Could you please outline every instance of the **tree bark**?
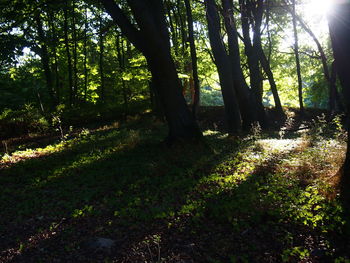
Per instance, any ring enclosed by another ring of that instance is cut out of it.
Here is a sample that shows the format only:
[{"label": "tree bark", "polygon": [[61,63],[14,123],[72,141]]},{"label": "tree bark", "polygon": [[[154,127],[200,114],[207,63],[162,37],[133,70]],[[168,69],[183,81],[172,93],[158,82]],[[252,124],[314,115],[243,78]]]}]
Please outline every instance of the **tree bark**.
[{"label": "tree bark", "polygon": [[104,103],[105,101],[105,85],[104,66],[104,37],[102,15],[102,10],[99,14],[99,64],[100,84],[100,92],[99,97],[100,103]]},{"label": "tree bark", "polygon": [[[242,118],[242,125],[244,130],[249,130],[251,126],[255,121],[259,121],[262,126],[266,127],[266,122],[264,116],[264,111],[263,107],[257,108],[252,107],[252,97],[248,86],[245,80],[241,66],[240,57],[239,45],[238,40],[238,34],[235,21],[233,15],[233,9],[232,0],[222,0],[223,14],[225,26],[228,38],[229,56],[232,67],[232,77],[234,82],[234,86],[236,90]],[[263,118],[258,118],[259,115]]]},{"label": "tree bark", "polygon": [[168,142],[172,142],[180,138],[197,138],[202,136],[198,126],[188,108],[184,98],[181,92],[181,88],[174,62],[171,56],[169,36],[164,11],[162,0],[151,0],[147,1],[141,0],[128,0],[128,3],[138,26],[138,29],[131,23],[129,19],[114,1],[110,0],[100,0],[115,22],[119,26],[123,33],[133,44],[137,48],[141,51],[146,58],[150,70],[152,74],[152,79],[163,105],[164,113],[169,127]]},{"label": "tree bark", "polygon": [[206,14],[208,25],[208,30],[211,46],[219,76],[222,94],[224,102],[228,132],[233,134],[238,133],[241,129],[241,117],[232,74],[232,66],[229,58],[225,49],[224,43],[222,41],[222,37],[220,33],[221,28],[220,23],[220,19],[215,1],[213,0],[206,0]]},{"label": "tree bark", "polygon": [[35,15],[36,25],[37,25],[38,37],[40,45],[40,52],[41,60],[44,71],[44,73],[46,81],[47,90],[51,100],[51,104],[54,105],[56,104],[54,90],[53,85],[52,74],[51,70],[50,65],[48,50],[46,42],[45,35],[42,23],[39,12]]},{"label": "tree bark", "polygon": [[299,105],[301,114],[303,114],[304,113],[303,96],[302,79],[301,74],[300,60],[299,55],[299,50],[298,35],[297,31],[296,14],[295,0],[292,0],[292,15],[293,25],[294,41],[295,39],[294,49],[296,64],[297,75],[298,81],[298,89]]},{"label": "tree bark", "polygon": [[73,39],[72,39],[74,44],[73,45],[73,103],[75,103],[76,98],[77,100],[78,90],[78,70],[77,65],[78,61],[77,52],[77,41],[76,22],[75,4],[75,0],[73,0],[72,3],[72,19],[73,21],[72,25],[72,29]]},{"label": "tree bark", "polygon": [[68,1],[66,0],[64,10],[64,40],[67,57],[68,80],[69,90],[69,105],[72,106],[74,101],[74,92],[73,81],[72,64],[72,60],[70,51],[69,34],[68,29],[69,31],[68,24]]},{"label": "tree bark", "polygon": [[85,7],[85,15],[84,20],[85,18],[84,29],[84,59],[83,63],[84,67],[84,101],[86,104],[87,100],[88,80],[87,59],[87,50],[88,34],[87,36],[88,30],[88,17],[87,4]]},{"label": "tree bark", "polygon": [[[122,76],[125,70],[125,60],[124,49],[123,40],[118,34],[117,39],[117,46],[116,44],[117,50],[117,54],[119,65],[119,70],[121,78],[122,86],[122,91],[124,103],[124,113],[125,119],[128,114],[128,103],[129,105],[127,87],[125,81]],[[121,43],[122,41],[122,45]]]},{"label": "tree bark", "polygon": [[[348,120],[348,133],[350,130],[350,123],[349,119],[350,105],[350,76],[349,72],[350,64],[350,3],[347,1],[340,1],[335,3],[329,16],[329,27],[333,51],[334,56],[336,65],[336,69],[342,88],[346,105]],[[346,197],[348,201],[350,198],[348,190],[350,186],[350,141],[348,137],[347,150],[346,157],[343,169],[343,187],[346,191],[347,196]]]},{"label": "tree bark", "polygon": [[194,117],[196,118],[197,113],[200,101],[200,86],[198,74],[197,55],[196,51],[194,35],[193,22],[190,0],[185,0],[186,13],[187,17],[188,33],[190,46],[191,60],[192,75],[194,84],[194,93],[192,101],[192,112]]}]

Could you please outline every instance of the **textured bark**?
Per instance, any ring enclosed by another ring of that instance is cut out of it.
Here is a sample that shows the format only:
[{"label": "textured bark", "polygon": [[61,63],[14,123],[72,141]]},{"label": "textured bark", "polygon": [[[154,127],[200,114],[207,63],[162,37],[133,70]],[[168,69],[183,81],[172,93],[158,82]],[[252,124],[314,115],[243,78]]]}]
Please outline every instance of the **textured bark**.
[{"label": "textured bark", "polygon": [[219,76],[221,87],[222,94],[224,102],[228,131],[230,133],[236,133],[240,131],[241,127],[241,120],[240,111],[236,94],[232,72],[232,66],[229,57],[226,52],[224,44],[222,41],[222,37],[220,33],[221,26],[220,25],[220,16],[219,18],[217,7],[214,0],[206,0],[206,13],[208,25],[208,30],[211,46]]}]

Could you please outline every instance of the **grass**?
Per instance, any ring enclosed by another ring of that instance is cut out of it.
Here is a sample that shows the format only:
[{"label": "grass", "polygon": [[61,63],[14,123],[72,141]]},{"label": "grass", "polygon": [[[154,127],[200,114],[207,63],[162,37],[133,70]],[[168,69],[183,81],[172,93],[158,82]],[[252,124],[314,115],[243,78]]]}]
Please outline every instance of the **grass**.
[{"label": "grass", "polygon": [[[90,132],[86,130],[63,142],[50,143],[39,148],[16,151],[2,157],[0,173],[0,209],[0,262],[7,262],[160,262],[345,262],[349,262],[346,227],[347,220],[337,196],[336,175],[344,156],[344,143],[333,136],[324,137],[324,123],[307,134],[292,134],[283,137],[255,132],[251,135],[239,138],[231,138],[219,131],[208,130],[204,133],[211,149],[198,145],[177,145],[169,149],[161,143],[167,131],[162,123],[146,119],[132,121],[119,127],[109,126]],[[107,237],[117,242],[113,251],[91,251],[83,245],[93,237]]]}]

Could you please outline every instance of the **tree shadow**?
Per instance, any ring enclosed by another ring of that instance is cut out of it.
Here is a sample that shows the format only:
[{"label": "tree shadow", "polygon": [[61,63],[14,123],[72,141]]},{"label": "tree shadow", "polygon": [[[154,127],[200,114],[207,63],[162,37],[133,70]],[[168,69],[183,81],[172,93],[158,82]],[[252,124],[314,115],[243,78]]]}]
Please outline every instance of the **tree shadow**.
[{"label": "tree shadow", "polygon": [[135,243],[131,241],[144,238],[151,229],[153,225],[175,215],[186,199],[187,195],[211,166],[220,161],[215,153],[198,145],[183,145],[169,149],[160,143],[163,134],[155,136],[153,132],[146,129],[139,131],[126,129],[101,133],[90,138],[83,139],[64,150],[42,158],[23,161],[3,170],[0,180],[5,190],[1,194],[2,217],[0,221],[0,237],[1,257],[26,262],[49,261],[56,257],[71,260],[76,256],[73,251],[78,251],[81,244],[88,239],[97,235],[105,235],[128,244]]},{"label": "tree shadow", "polygon": [[[329,240],[319,230],[310,227],[295,219],[288,213],[305,194],[305,188],[295,187],[294,182],[282,175],[277,176],[280,161],[291,153],[287,152],[280,156],[272,156],[251,171],[248,163],[241,162],[240,154],[249,148],[253,143],[223,137],[222,133],[213,133],[206,137],[214,149],[225,149],[219,154],[197,145],[179,145],[170,149],[161,145],[162,135],[155,137],[154,133],[146,129],[138,132],[127,130],[107,132],[80,142],[66,150],[41,159],[25,161],[7,169],[0,179],[6,190],[1,197],[2,217],[0,221],[0,246],[2,250],[0,257],[6,262],[51,262],[57,259],[67,262],[91,262],[110,260],[125,262],[156,262],[159,254],[167,262],[281,262],[283,253],[290,262],[297,261],[299,256],[285,250],[303,247],[318,252],[327,260],[322,242]],[[92,251],[83,245],[93,237],[107,237],[116,241],[116,247],[109,251]],[[229,180],[236,166],[248,171],[247,176],[236,181]],[[311,259],[317,260],[319,256],[311,255]]]}]

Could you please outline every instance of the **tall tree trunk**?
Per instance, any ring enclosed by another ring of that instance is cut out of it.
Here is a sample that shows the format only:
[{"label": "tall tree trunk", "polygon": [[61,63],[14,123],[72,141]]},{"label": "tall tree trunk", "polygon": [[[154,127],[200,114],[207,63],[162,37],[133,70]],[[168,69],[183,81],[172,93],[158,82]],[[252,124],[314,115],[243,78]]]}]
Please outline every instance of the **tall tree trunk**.
[{"label": "tall tree trunk", "polygon": [[[336,68],[342,88],[346,105],[348,120],[348,133],[350,130],[350,122],[349,118],[350,106],[350,76],[349,72],[350,64],[350,3],[347,1],[339,1],[334,3],[329,19],[329,27],[334,57],[335,58]],[[349,208],[350,194],[349,196],[350,178],[350,141],[348,137],[346,158],[344,163],[343,186],[344,191],[342,192],[347,195],[345,197],[348,202],[347,205]]]},{"label": "tall tree trunk", "polygon": [[[232,67],[232,76],[237,94],[242,118],[242,125],[244,130],[249,130],[254,121],[259,121],[265,128],[265,118],[260,119],[256,116],[264,116],[264,108],[258,108],[254,109],[251,104],[252,104],[249,87],[248,86],[245,80],[241,66],[240,59],[240,55],[238,39],[238,34],[235,21],[233,15],[233,6],[231,0],[222,0],[223,14],[225,26],[228,38],[229,57]],[[257,112],[256,110],[261,111],[263,112]]]},{"label": "tall tree trunk", "polygon": [[45,76],[47,89],[51,100],[51,105],[55,105],[56,103],[53,85],[52,74],[51,70],[50,65],[48,50],[46,42],[45,34],[43,28],[43,27],[39,12],[35,16],[36,23],[38,32],[38,37],[40,44],[40,54]]},{"label": "tall tree trunk", "polygon": [[104,103],[105,101],[105,86],[104,67],[104,44],[103,27],[102,14],[102,10],[101,13],[99,15],[99,64],[100,84],[100,95],[99,93],[100,98],[99,98],[101,103]]},{"label": "tall tree trunk", "polygon": [[68,29],[69,31],[68,22],[68,0],[65,1],[64,16],[64,40],[67,58],[68,79],[69,91],[69,105],[72,106],[74,101],[74,92],[73,81],[72,64],[72,60],[70,51],[69,34]]},{"label": "tall tree trunk", "polygon": [[131,23],[129,19],[119,7],[119,6],[112,1],[106,0],[100,0],[103,4],[108,12],[121,29],[123,34],[145,55],[150,70],[152,74],[152,79],[163,106],[164,112],[169,128],[168,141],[171,142],[179,138],[197,138],[202,136],[198,126],[188,108],[185,100],[181,92],[181,88],[174,62],[171,56],[170,47],[169,34],[167,28],[162,0],[151,0],[147,1],[141,0],[128,0],[129,5],[139,28],[134,27]]},{"label": "tall tree trunk", "polygon": [[171,2],[168,0],[166,2],[165,0],[165,5],[169,21],[169,26],[171,34],[170,33],[172,43],[174,48],[175,57],[177,58],[179,54],[179,48],[177,32],[175,28],[174,22],[172,16],[172,11]]},{"label": "tall tree trunk", "polygon": [[295,0],[292,0],[292,5],[293,13],[292,17],[293,23],[294,41],[295,39],[294,50],[296,63],[296,67],[298,80],[298,87],[299,105],[301,114],[303,114],[304,111],[303,98],[302,80],[301,73],[300,61],[299,54],[299,48],[298,37],[296,19],[296,13]]},{"label": "tall tree trunk", "polygon": [[198,73],[197,57],[195,43],[194,37],[193,22],[190,0],[185,0],[185,4],[187,17],[188,32],[190,45],[191,58],[192,74],[194,85],[194,93],[192,101],[192,112],[195,118],[196,118],[197,112],[199,106],[200,100],[200,87]]},{"label": "tall tree trunk", "polygon": [[76,0],[73,0],[72,3],[72,16],[73,24],[72,22],[73,34],[73,44],[74,42],[73,49],[73,103],[75,103],[76,98],[77,100],[78,88],[78,72],[77,65],[78,61],[77,54],[77,41],[76,24],[75,1]]},{"label": "tall tree trunk", "polygon": [[262,67],[267,76],[274,99],[276,110],[282,115],[284,115],[277,87],[269,61],[266,56],[263,50],[261,38],[261,27],[264,10],[264,1],[256,1],[253,6],[251,2],[249,6],[251,13],[254,18],[254,23],[253,30],[254,34],[253,39],[253,48],[254,52],[258,54],[259,60]]},{"label": "tall tree trunk", "polygon": [[251,16],[250,12],[250,8],[248,6],[247,0],[239,0],[241,8],[241,18],[243,38],[244,47],[245,55],[247,56],[247,60],[249,71],[250,84],[253,98],[256,103],[256,108],[258,112],[263,112],[260,110],[264,108],[262,101],[263,90],[262,89],[262,79],[261,72],[259,66],[259,59],[258,54],[254,51],[250,35],[251,30],[249,20]]},{"label": "tall tree trunk", "polygon": [[123,43],[124,41],[118,34],[117,37],[117,46],[116,44],[117,49],[117,53],[119,65],[119,70],[121,78],[122,86],[122,91],[124,103],[124,113],[125,119],[128,114],[128,106],[129,102],[128,99],[128,95],[126,83],[122,76],[125,70],[125,60],[124,47]]},{"label": "tall tree trunk", "polygon": [[55,17],[53,13],[49,13],[49,26],[51,31],[53,43],[52,44],[52,51],[54,59],[54,65],[55,85],[55,100],[57,105],[60,104],[60,79],[58,62],[57,49],[57,42],[58,44],[56,29],[55,31],[54,18]]},{"label": "tall tree trunk", "polygon": [[227,124],[229,133],[238,133],[241,128],[241,120],[240,111],[236,94],[232,72],[232,66],[230,60],[228,56],[220,33],[221,29],[220,23],[220,19],[215,1],[216,0],[206,0],[206,14],[208,25],[208,30],[210,42],[219,76],[221,87],[222,94],[224,102]]},{"label": "tall tree trunk", "polygon": [[87,102],[87,97],[88,83],[88,79],[87,60],[87,48],[88,34],[87,36],[88,30],[88,15],[87,4],[85,7],[85,15],[84,20],[85,18],[84,33],[84,59],[83,63],[84,67],[84,102]]}]

